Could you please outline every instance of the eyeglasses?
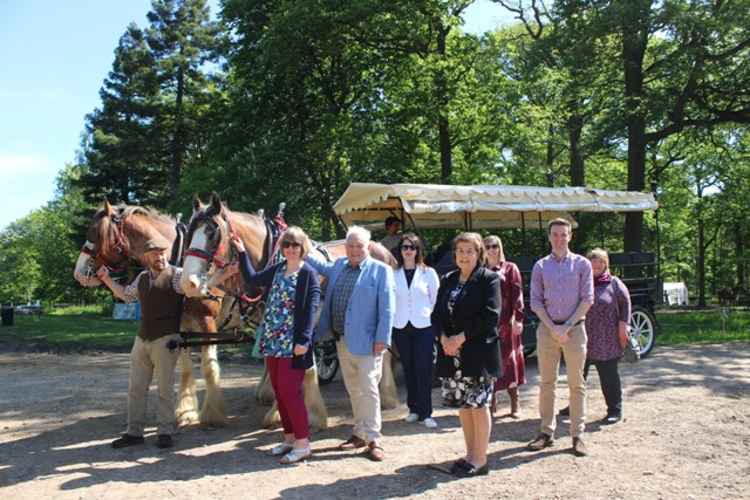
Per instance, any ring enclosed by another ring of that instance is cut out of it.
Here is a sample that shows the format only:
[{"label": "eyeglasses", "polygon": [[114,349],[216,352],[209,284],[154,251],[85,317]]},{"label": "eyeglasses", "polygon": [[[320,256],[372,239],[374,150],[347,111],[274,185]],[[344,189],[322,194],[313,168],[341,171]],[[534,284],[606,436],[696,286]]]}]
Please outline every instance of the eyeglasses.
[{"label": "eyeglasses", "polygon": [[301,244],[297,242],[288,241],[284,241],[281,246],[283,247],[281,248],[287,248],[291,247],[293,248],[297,248],[301,247]]},{"label": "eyeglasses", "polygon": [[416,246],[410,245],[402,245],[401,248],[403,250],[410,251],[414,251],[417,249]]},{"label": "eyeglasses", "polygon": [[499,245],[495,244],[490,244],[485,246],[486,249],[499,249]]}]

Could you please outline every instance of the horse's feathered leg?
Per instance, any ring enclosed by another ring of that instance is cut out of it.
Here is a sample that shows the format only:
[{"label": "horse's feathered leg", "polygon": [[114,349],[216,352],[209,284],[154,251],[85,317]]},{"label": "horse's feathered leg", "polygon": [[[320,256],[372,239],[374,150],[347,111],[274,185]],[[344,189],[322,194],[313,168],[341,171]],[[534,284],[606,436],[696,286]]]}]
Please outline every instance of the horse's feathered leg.
[{"label": "horse's feathered leg", "polygon": [[205,425],[216,426],[224,426],[226,423],[226,407],[225,402],[220,384],[220,370],[216,345],[202,346],[202,366],[204,378],[206,386],[206,396],[200,414],[200,422]]},{"label": "horse's feathered leg", "polygon": [[267,368],[265,367],[259,384],[256,389],[255,395],[257,403],[264,405],[272,405],[275,401],[275,396]]},{"label": "horse's feathered leg", "polygon": [[197,411],[198,405],[196,386],[196,382],[192,370],[192,362],[189,349],[182,349],[179,356],[180,374],[180,386],[177,405],[175,412],[178,426],[185,426],[195,424],[199,422],[199,416]]},{"label": "horse's feathered leg", "polygon": [[379,387],[380,391],[381,409],[394,409],[398,407],[399,403],[398,393],[392,364],[393,362],[393,357],[390,351],[386,350],[383,354],[382,375]]},{"label": "horse's feathered leg", "polygon": [[324,430],[328,428],[328,415],[327,408],[321,394],[318,380],[317,367],[314,365],[306,371],[303,382],[304,399],[308,414],[309,423],[311,430],[316,431]]}]

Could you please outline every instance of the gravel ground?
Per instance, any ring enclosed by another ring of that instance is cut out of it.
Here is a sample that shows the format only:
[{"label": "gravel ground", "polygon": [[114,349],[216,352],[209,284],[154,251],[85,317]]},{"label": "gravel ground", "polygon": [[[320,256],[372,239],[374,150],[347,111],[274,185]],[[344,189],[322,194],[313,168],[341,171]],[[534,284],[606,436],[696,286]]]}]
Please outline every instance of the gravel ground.
[{"label": "gravel ground", "polygon": [[[282,466],[264,453],[279,439],[279,433],[258,427],[265,409],[256,406],[252,392],[260,377],[260,366],[234,361],[223,365],[223,383],[231,416],[228,426],[220,429],[182,428],[173,449],[166,451],[155,448],[154,428],[150,427],[146,445],[114,451],[108,444],[124,428],[128,357],[122,353],[51,354],[14,352],[8,349],[0,353],[0,491],[9,498],[380,498],[417,496],[431,498],[750,498],[750,344],[735,343],[672,348],[658,347],[650,357],[637,364],[621,366],[625,393],[625,420],[618,425],[604,427],[597,422],[606,413],[595,369],[590,376],[586,442],[591,456],[576,459],[571,453],[567,425],[560,421],[556,446],[539,453],[526,452],[523,445],[538,432],[536,365],[532,358],[528,366],[529,384],[522,387],[523,412],[520,419],[496,418],[490,445],[490,476],[457,480],[426,465],[453,461],[462,454],[463,440],[455,410],[441,407],[437,389],[433,393],[438,431],[403,422],[406,408],[384,412],[386,462],[376,464],[355,453],[336,451],[335,445],[350,434],[350,407],[340,380],[322,388],[330,411],[330,429],[313,436],[314,457],[301,465]],[[558,393],[558,406],[566,404],[567,393],[563,376]],[[153,387],[149,402],[151,422],[155,422]]]}]

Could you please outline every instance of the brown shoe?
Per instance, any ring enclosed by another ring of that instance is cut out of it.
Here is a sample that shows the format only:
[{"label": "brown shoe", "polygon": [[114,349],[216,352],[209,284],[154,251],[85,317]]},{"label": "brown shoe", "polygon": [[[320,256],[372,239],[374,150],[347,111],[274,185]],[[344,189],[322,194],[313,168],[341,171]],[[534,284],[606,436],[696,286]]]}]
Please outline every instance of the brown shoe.
[{"label": "brown shoe", "polygon": [[371,460],[379,462],[384,460],[384,449],[376,441],[372,441],[368,446],[368,455]]},{"label": "brown shoe", "polygon": [[338,448],[342,450],[346,450],[362,448],[366,447],[367,443],[362,439],[357,436],[352,435],[351,437],[339,445]]},{"label": "brown shoe", "polygon": [[527,444],[527,449],[531,451],[540,451],[545,448],[553,446],[554,440],[551,436],[545,433],[540,433],[534,440]]},{"label": "brown shoe", "polygon": [[582,457],[587,455],[587,450],[585,445],[581,438],[577,437],[573,437],[573,444],[572,451],[575,456]]}]

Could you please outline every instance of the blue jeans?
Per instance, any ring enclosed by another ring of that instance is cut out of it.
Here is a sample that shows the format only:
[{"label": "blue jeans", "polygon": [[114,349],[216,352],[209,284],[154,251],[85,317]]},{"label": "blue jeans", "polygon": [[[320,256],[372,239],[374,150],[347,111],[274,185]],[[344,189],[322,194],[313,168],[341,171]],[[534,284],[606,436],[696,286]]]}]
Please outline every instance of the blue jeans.
[{"label": "blue jeans", "polygon": [[399,353],[405,376],[407,388],[407,403],[410,413],[416,413],[420,421],[432,416],[432,407],[433,355],[434,337],[432,327],[416,328],[408,322],[405,328],[393,328],[393,341]]}]

